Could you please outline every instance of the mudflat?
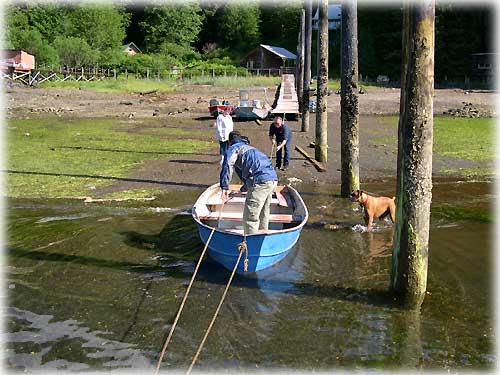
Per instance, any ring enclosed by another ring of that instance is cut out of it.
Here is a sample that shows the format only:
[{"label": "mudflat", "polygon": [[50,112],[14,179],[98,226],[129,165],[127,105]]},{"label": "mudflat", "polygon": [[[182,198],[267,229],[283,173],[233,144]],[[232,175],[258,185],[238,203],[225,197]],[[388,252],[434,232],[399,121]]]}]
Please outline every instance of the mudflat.
[{"label": "mudflat", "polygon": [[[102,189],[101,193],[152,187],[169,190],[218,183],[220,169],[218,147],[213,128],[214,120],[208,113],[208,104],[211,98],[225,99],[236,105],[238,99],[238,88],[217,87],[208,85],[183,85],[170,92],[120,93],[97,93],[89,90],[32,88],[19,85],[6,84],[5,91],[6,121],[11,118],[20,119],[56,116],[63,118],[113,118],[130,123],[130,132],[140,132],[143,127],[160,127],[193,130],[195,138],[213,141],[213,147],[210,151],[196,152],[179,155],[168,155],[163,159],[145,162],[140,168],[132,169],[129,181],[121,181]],[[360,177],[362,183],[395,176],[397,152],[397,126],[389,125],[384,119],[388,116],[398,116],[400,90],[395,88],[372,88],[359,95],[360,125]],[[297,151],[293,150],[291,164],[287,172],[279,172],[281,183],[292,183],[298,180],[320,184],[335,184],[340,182],[340,95],[333,92],[328,98],[328,160],[325,172],[320,172]],[[497,92],[483,90],[436,89],[434,97],[434,116],[487,117],[496,117]],[[271,154],[271,144],[268,137],[268,129],[271,122],[235,121],[235,128],[250,138],[252,144],[267,154]],[[293,146],[298,145],[314,157],[314,149],[308,146],[315,140],[315,116],[313,112],[310,116],[310,126],[307,132],[301,132],[301,119],[286,118],[293,132]],[[434,175],[439,176],[449,169],[493,168],[493,162],[485,166],[483,162],[477,162],[434,155],[433,160]],[[172,138],[179,139],[181,135],[160,136],[167,142]],[[273,95],[277,87],[268,87]],[[159,186],[157,181],[166,181]],[[147,181],[156,181],[153,185]]]}]

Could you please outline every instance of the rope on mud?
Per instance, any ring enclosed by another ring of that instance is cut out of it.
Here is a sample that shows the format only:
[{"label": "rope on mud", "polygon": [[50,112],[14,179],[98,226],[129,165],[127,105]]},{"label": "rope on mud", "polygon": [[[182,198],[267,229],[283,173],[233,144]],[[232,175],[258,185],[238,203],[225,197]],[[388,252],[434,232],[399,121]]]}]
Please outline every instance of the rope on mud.
[{"label": "rope on mud", "polygon": [[[200,266],[202,260],[217,226],[214,226],[208,238],[204,248],[201,254],[187,289],[182,301],[171,329],[163,347],[160,357],[157,364],[155,374],[158,375],[160,367],[168,345],[170,341],[177,324],[179,318],[183,309],[189,293],[195,278]],[[232,198],[231,196],[228,200],[222,202],[221,208],[220,208],[217,222],[219,222],[224,204]]]},{"label": "rope on mud", "polygon": [[[189,375],[195,363],[196,362],[205,342],[217,317],[224,300],[233,278],[239,263],[243,254],[243,249],[239,249],[241,244],[237,247],[240,251],[239,256],[233,269],[225,289],[218,306],[202,340],[187,372],[186,371],[186,375]],[[246,248],[246,243],[245,241],[241,243],[245,245],[240,248]]]}]

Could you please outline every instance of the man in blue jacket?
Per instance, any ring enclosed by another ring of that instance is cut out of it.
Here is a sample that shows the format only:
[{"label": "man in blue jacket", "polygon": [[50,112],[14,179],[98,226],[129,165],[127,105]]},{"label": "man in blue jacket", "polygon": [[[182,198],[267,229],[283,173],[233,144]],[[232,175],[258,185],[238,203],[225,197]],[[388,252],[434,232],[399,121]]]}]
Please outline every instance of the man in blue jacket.
[{"label": "man in blue jacket", "polygon": [[271,161],[269,157],[254,147],[249,144],[248,138],[244,137],[237,131],[234,131],[229,134],[229,147],[225,154],[220,175],[220,186],[222,190],[222,199],[226,201],[229,197],[229,186],[234,169],[243,183],[241,191],[247,191],[243,215],[243,228],[245,234],[251,234],[256,233],[260,230],[267,230],[268,226],[270,211],[270,204],[273,192],[277,185],[278,178]]}]

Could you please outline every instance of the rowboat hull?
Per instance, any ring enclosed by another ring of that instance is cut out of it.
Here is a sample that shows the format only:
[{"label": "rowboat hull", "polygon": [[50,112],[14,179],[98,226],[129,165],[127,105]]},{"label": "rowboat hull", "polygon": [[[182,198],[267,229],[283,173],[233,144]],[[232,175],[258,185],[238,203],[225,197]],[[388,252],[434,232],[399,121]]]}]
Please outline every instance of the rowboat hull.
[{"label": "rowboat hull", "polygon": [[[286,256],[296,243],[299,237],[301,228],[291,232],[261,235],[247,236],[246,240],[248,251],[248,267],[246,272],[256,272],[272,266],[280,261]],[[244,239],[242,235],[221,232],[216,230],[212,236],[208,249],[208,253],[212,259],[226,268],[232,271],[239,255],[238,246]],[[205,245],[213,229],[199,225],[198,227],[201,240]],[[237,273],[245,273],[243,259],[246,257],[244,253],[237,269]]]},{"label": "rowboat hull", "polygon": [[[231,212],[223,213],[220,220],[203,220],[204,211],[208,196],[215,191],[220,194],[218,183],[206,190],[200,197],[193,208],[193,218],[197,224],[200,237],[203,243],[208,243],[211,232],[213,231],[207,250],[210,257],[215,261],[231,271],[234,267],[239,257],[238,245],[246,240],[248,254],[243,253],[237,267],[236,272],[241,274],[261,271],[274,265],[283,259],[291,250],[298,241],[301,231],[308,217],[307,209],[300,196],[293,188],[287,186],[287,191],[293,192],[294,201],[297,205],[293,212],[300,214],[300,222],[296,219],[294,223],[270,222],[270,230],[260,233],[243,236],[242,231],[231,229],[235,224],[224,219],[231,216],[234,220],[234,216]],[[298,215],[278,214],[270,215],[278,220],[285,220],[289,217],[297,218]],[[244,266],[244,260],[247,256],[248,262],[246,272]],[[287,209],[279,206],[276,210],[283,212]],[[273,228],[284,228],[282,229],[271,229]],[[271,207],[271,214],[274,208]]]}]

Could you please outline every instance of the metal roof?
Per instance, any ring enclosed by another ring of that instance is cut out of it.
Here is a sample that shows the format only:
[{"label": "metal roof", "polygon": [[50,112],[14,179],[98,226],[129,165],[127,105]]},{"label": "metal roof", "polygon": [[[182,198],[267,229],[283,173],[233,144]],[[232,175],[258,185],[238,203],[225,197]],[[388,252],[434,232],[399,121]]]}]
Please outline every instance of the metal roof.
[{"label": "metal roof", "polygon": [[282,58],[287,59],[295,59],[298,57],[297,56],[284,48],[280,47],[272,46],[261,44],[259,45]]},{"label": "metal roof", "polygon": [[143,53],[142,52],[135,44],[136,43],[131,42],[122,46],[122,51],[123,51],[129,47],[134,47],[139,53]]}]

